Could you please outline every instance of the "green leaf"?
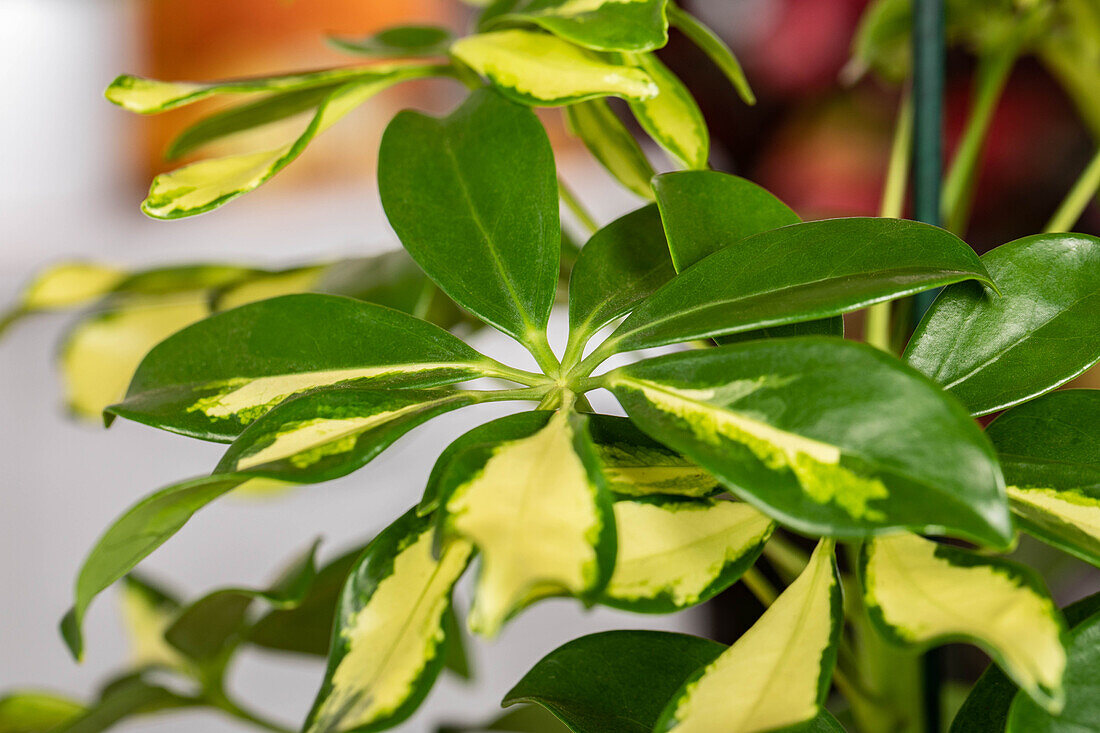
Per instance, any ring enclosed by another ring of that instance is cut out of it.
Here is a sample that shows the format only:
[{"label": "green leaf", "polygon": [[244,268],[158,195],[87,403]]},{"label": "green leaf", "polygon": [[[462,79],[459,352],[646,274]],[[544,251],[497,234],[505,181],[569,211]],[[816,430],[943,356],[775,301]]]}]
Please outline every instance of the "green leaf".
[{"label": "green leaf", "polygon": [[1075,389],[1054,392],[1005,412],[988,426],[987,434],[998,452],[1005,478],[1011,507],[1023,529],[1037,538],[1100,567],[1100,390]]},{"label": "green leaf", "polygon": [[445,668],[464,680],[471,680],[473,676],[462,627],[453,604],[446,618],[445,634],[446,638],[446,648],[444,656],[444,664]]},{"label": "green leaf", "polygon": [[603,378],[633,420],[644,431],[708,469],[734,493],[781,522],[810,535],[862,537],[901,527],[960,536],[1004,548],[1013,536],[1002,479],[992,447],[964,409],[926,379],[890,355],[860,343],[817,337],[758,341],[662,356],[622,367]]},{"label": "green leaf", "polygon": [[379,154],[379,190],[389,221],[412,257],[449,297],[498,329],[528,344],[545,342],[545,329],[556,290],[561,245],[556,173],[550,143],[537,117],[529,110],[510,103],[490,90],[478,91],[449,116],[438,120],[409,110],[398,114],[386,129]]},{"label": "green leaf", "polygon": [[849,218],[795,224],[745,238],[697,262],[640,304],[600,348],[603,353],[634,350],[832,316],[942,285],[969,279],[990,282],[983,265],[965,243],[944,230],[911,221],[871,218]]},{"label": "green leaf", "polygon": [[826,710],[822,710],[816,717],[804,723],[782,729],[782,733],[845,733],[845,730],[838,720],[830,713]]},{"label": "green leaf", "polygon": [[685,500],[650,498],[617,501],[614,506],[618,547],[615,570],[601,600],[605,604],[630,610],[657,613],[669,613],[707,601],[737,581],[759,556],[774,527],[771,520],[748,504],[721,500]]},{"label": "green leaf", "polygon": [[575,44],[596,50],[609,51],[647,51],[663,47],[668,42],[667,0],[520,0],[503,4],[502,12],[487,11],[481,22],[482,28],[502,24],[527,22],[536,24],[562,38]]},{"label": "green leaf", "polygon": [[410,57],[445,56],[455,36],[446,28],[427,25],[405,25],[388,28],[361,39],[353,39],[337,36],[329,36],[327,40],[330,45],[339,50],[362,56],[394,58]]},{"label": "green leaf", "polygon": [[374,67],[370,76],[365,74],[336,88],[321,102],[311,120],[296,138],[272,149],[200,161],[158,176],[152,182],[148,196],[142,204],[142,211],[154,219],[173,219],[196,215],[210,211],[260,186],[297,158],[312,140],[372,96],[402,81],[441,74],[437,66],[405,66],[401,67]]},{"label": "green leaf", "polygon": [[819,544],[806,568],[738,641],[711,663],[693,675],[669,702],[654,730],[682,733],[712,733],[719,730],[764,731],[809,721],[818,716],[830,685],[843,618],[840,581],[834,558],[833,542],[824,539]]},{"label": "green leaf", "polygon": [[437,728],[435,733],[487,733],[493,731],[512,733],[562,733],[567,729],[550,713],[543,708],[535,705],[526,705],[514,709],[501,715],[486,723],[478,725],[444,725]]},{"label": "green leaf", "polygon": [[580,343],[646,298],[675,275],[657,206],[650,205],[625,215],[596,232],[582,250],[572,270],[569,286],[569,310],[570,336]]},{"label": "green leaf", "polygon": [[146,681],[135,674],[116,681],[105,689],[97,702],[89,706],[81,716],[70,720],[60,728],[54,729],[50,733],[99,733],[108,729],[124,719],[169,710],[198,706],[203,704],[194,698],[182,696],[158,685]]},{"label": "green leaf", "polygon": [[27,691],[10,693],[0,698],[0,733],[48,733],[81,714],[85,710],[82,705],[61,696],[46,692]]},{"label": "green leaf", "polygon": [[273,94],[257,101],[232,107],[203,118],[186,128],[172,140],[165,152],[165,159],[175,160],[212,142],[242,131],[253,129],[294,116],[317,107],[338,88],[339,84],[320,86]]},{"label": "green leaf", "polygon": [[1001,294],[999,298],[971,282],[946,289],[927,311],[903,356],[915,368],[928,375],[963,402],[977,416],[1016,405],[1051,390],[1087,370],[1100,359],[1100,294],[1100,238],[1077,234],[1042,234],[1016,240],[985,253],[981,259]]},{"label": "green leaf", "polygon": [[314,543],[306,553],[283,572],[280,578],[269,589],[225,588],[211,592],[190,604],[179,612],[164,632],[164,638],[176,649],[197,662],[213,662],[225,657],[246,632],[247,614],[255,600],[261,600],[276,608],[293,608],[301,603],[316,577],[314,558],[318,543]]},{"label": "green leaf", "polygon": [[107,409],[107,413],[205,440],[228,441],[239,435],[242,429],[287,397],[323,386],[419,387],[461,381],[480,374],[486,359],[452,335],[431,324],[387,308],[342,297],[302,293],[270,299],[216,314],[166,339],[150,351],[136,371],[124,401]]},{"label": "green leaf", "polygon": [[346,83],[352,81],[378,78],[379,67],[360,66],[329,69],[316,72],[269,77],[262,77],[206,83],[178,82],[168,82],[127,75],[118,76],[105,91],[108,100],[132,112],[144,114],[155,114],[196,102],[213,95],[272,92],[285,92]]},{"label": "green leaf", "polygon": [[93,313],[76,324],[64,337],[59,358],[67,407],[76,416],[89,419],[98,419],[106,408],[124,397],[135,371],[149,350],[174,333],[208,316],[210,311],[205,294],[191,293],[125,305]]},{"label": "green leaf", "polygon": [[872,622],[883,635],[897,643],[925,648],[949,641],[967,641],[981,646],[1032,697],[1055,712],[1063,705],[1062,677],[1067,660],[1063,642],[1065,622],[1039,577],[1027,568],[997,557],[988,557],[924,539],[910,533],[877,538],[864,546],[860,570],[864,599]]},{"label": "green leaf", "polygon": [[91,601],[102,591],[121,578],[143,559],[182,528],[194,513],[215,499],[244,483],[247,478],[238,476],[208,476],[181,482],[149,495],[123,513],[98,540],[81,567],[76,584],[74,605],[62,621],[61,630],[69,649],[77,659],[83,658],[82,620]]},{"label": "green leaf", "polygon": [[710,29],[701,23],[690,14],[670,3],[668,7],[668,15],[670,23],[684,34],[711,59],[733,85],[744,102],[750,105],[755,104],[756,98],[750,87],[740,63],[726,44]]},{"label": "green leaf", "polygon": [[679,79],[652,53],[632,55],[631,60],[641,69],[648,73],[658,87],[659,92],[657,96],[647,100],[629,102],[630,108],[641,126],[659,144],[686,167],[694,169],[706,169],[709,156],[709,132],[702,113],[690,92]]},{"label": "green leaf", "polygon": [[[991,664],[978,680],[952,722],[950,733],[1004,733],[1011,704],[1018,688],[995,664]],[[1074,630],[1100,608],[1100,594],[1095,594],[1068,606],[1064,610],[1065,622]]]},{"label": "green leaf", "polygon": [[665,703],[694,671],[714,661],[727,647],[703,638],[668,632],[633,630],[597,633],[573,640],[551,652],[536,664],[503,699],[504,707],[526,702],[538,704],[551,712],[575,733],[651,733]]},{"label": "green leaf", "polygon": [[122,579],[121,610],[131,649],[131,663],[134,668],[160,667],[171,669],[183,669],[187,667],[186,661],[179,655],[178,651],[166,643],[164,633],[181,608],[179,600],[150,581],[131,572]]},{"label": "green leaf", "polygon": [[119,269],[92,262],[70,261],[53,265],[35,276],[22,292],[18,307],[25,311],[65,309],[89,303],[113,291],[119,283],[126,279],[126,273]]},{"label": "green leaf", "polygon": [[636,427],[629,419],[605,415],[589,415],[589,431],[596,450],[601,470],[612,492],[621,497],[678,496],[693,498],[703,498],[717,493],[721,488],[716,478],[707,471],[681,454],[652,439]]},{"label": "green leaf", "polygon": [[463,434],[445,448],[436,461],[429,476],[423,498],[418,506],[418,513],[422,516],[432,513],[438,508],[444,493],[449,491],[448,484],[451,477],[447,475],[457,461],[467,452],[476,449],[481,449],[529,437],[545,427],[553,413],[543,410],[536,410],[502,417],[480,425]]},{"label": "green leaf", "polygon": [[660,92],[656,84],[647,73],[638,68],[614,61],[548,34],[522,30],[504,30],[468,36],[457,41],[451,47],[451,55],[489,80],[502,93],[522,104],[541,106],[557,106],[605,96],[617,96],[625,99],[642,100],[654,97]]},{"label": "green leaf", "polygon": [[438,560],[433,556],[433,519],[417,517],[411,509],[372,541],[357,562],[341,594],[325,678],[303,730],[307,733],[333,733],[337,731],[378,730],[394,726],[409,716],[423,700],[444,663],[445,617],[450,607],[451,588],[465,569],[472,550],[466,542],[451,542]]},{"label": "green leaf", "polygon": [[603,99],[595,99],[569,105],[564,108],[568,130],[583,142],[585,146],[601,165],[626,188],[641,197],[652,201],[654,195],[649,182],[656,173],[635,138]]},{"label": "green leaf", "polygon": [[493,637],[507,619],[540,598],[564,593],[593,601],[611,576],[615,553],[615,527],[607,488],[599,469],[584,415],[559,410],[534,434],[502,443],[474,446],[455,458],[443,479],[440,522],[444,538],[460,537],[479,547],[481,562],[474,603],[468,622],[472,632]]},{"label": "green leaf", "polygon": [[320,569],[306,593],[298,604],[289,608],[274,608],[270,610],[246,630],[246,640],[250,643],[264,648],[316,656],[324,656],[328,654],[334,618],[341,591],[351,571],[364,548],[360,547],[336,558]]},{"label": "green leaf", "polygon": [[654,179],[653,183],[672,258],[677,270],[682,271],[711,255],[747,237],[801,222],[799,216],[785,204],[765,189],[747,179],[716,171],[684,171],[662,174]]},{"label": "green leaf", "polygon": [[1017,693],[1010,708],[1006,733],[1081,733],[1094,730],[1100,717],[1100,611],[1078,625],[1069,635],[1067,648],[1068,656],[1064,680],[1065,696],[1065,706],[1053,713],[1045,709],[1025,694]]},{"label": "green leaf", "polygon": [[231,445],[215,469],[218,474],[232,473],[296,483],[319,483],[346,475],[363,466],[408,431],[442,413],[491,399],[494,393],[486,391],[470,392],[443,390],[379,390],[354,387],[339,387],[317,390],[291,398],[271,410],[247,428]]}]

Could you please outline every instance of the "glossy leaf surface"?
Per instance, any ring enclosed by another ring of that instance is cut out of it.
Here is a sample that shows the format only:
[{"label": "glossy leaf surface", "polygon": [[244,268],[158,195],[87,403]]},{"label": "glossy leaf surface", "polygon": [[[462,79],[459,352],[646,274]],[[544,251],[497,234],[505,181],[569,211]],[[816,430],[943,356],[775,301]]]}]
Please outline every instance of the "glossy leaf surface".
[{"label": "glossy leaf surface", "polygon": [[1011,506],[1024,530],[1040,539],[1100,567],[1100,390],[1076,389],[1054,392],[1005,412],[988,426],[987,434],[997,450],[1005,476]]},{"label": "glossy leaf surface", "polygon": [[444,390],[393,390],[347,387],[318,390],[291,398],[271,410],[247,428],[231,445],[217,466],[216,472],[222,474],[238,473],[296,483],[317,483],[343,476],[363,466],[405,433],[439,414],[475,403],[489,392],[460,392]]},{"label": "glossy leaf surface", "polygon": [[711,471],[734,493],[776,519],[806,533],[845,537],[868,536],[897,526],[958,535],[1004,548],[1013,535],[1002,480],[991,445],[966,412],[925,378],[889,355],[862,344],[833,339],[809,337],[767,340],[668,355],[632,364],[614,371],[604,379],[638,427]]},{"label": "glossy leaf surface", "polygon": [[312,118],[296,138],[272,149],[200,161],[158,176],[153,180],[147,197],[142,204],[142,211],[151,217],[159,219],[175,219],[208,212],[260,186],[297,158],[312,140],[372,96],[401,81],[438,74],[438,68],[423,66],[406,67],[372,68],[371,73],[337,87],[321,102]]},{"label": "glossy leaf surface", "polygon": [[569,131],[582,141],[585,146],[602,166],[627,189],[645,199],[653,200],[653,193],[650,183],[655,171],[633,135],[610,108],[605,100],[595,99],[569,105],[564,109]]},{"label": "glossy leaf surface", "polygon": [[641,69],[613,61],[548,34],[516,29],[490,32],[466,37],[454,43],[451,49],[452,55],[489,80],[502,93],[523,104],[542,106],[557,106],[605,96],[617,96],[626,99],[642,100],[655,97],[659,90],[654,81]]},{"label": "glossy leaf surface", "polygon": [[1065,689],[1065,705],[1055,716],[1022,693],[1017,693],[1010,708],[1006,733],[1083,733],[1094,729],[1100,717],[1100,612],[1097,612],[1072,630],[1069,636],[1067,649],[1068,657],[1064,683]]},{"label": "glossy leaf surface", "polygon": [[482,557],[474,605],[468,620],[471,630],[491,638],[508,618],[539,598],[563,593],[589,599],[599,592],[610,578],[615,551],[615,530],[609,495],[599,468],[583,416],[561,410],[531,436],[470,449],[454,460],[444,479],[442,495],[444,538],[459,537],[476,545]]},{"label": "glossy leaf surface", "polygon": [[425,386],[465,380],[478,373],[485,358],[442,329],[408,315],[387,308],[342,297],[302,293],[263,301],[214,315],[178,333],[153,348],[137,368],[125,400],[107,410],[112,414],[205,440],[231,441],[243,428],[288,396],[324,386],[352,384],[393,387]]},{"label": "glossy leaf surface", "polygon": [[437,119],[410,111],[399,113],[385,130],[379,155],[379,189],[389,221],[411,255],[450,298],[500,330],[526,343],[542,338],[556,290],[561,245],[557,185],[553,155],[545,130],[532,111],[509,102],[489,89],[476,92],[448,117]]},{"label": "glossy leaf surface", "polygon": [[342,593],[333,632],[329,662],[325,678],[303,730],[312,733],[333,733],[337,731],[377,730],[394,726],[409,716],[422,701],[443,665],[445,615],[449,612],[451,588],[466,567],[472,548],[462,541],[450,543],[438,560],[432,555],[433,525],[429,518],[419,518],[411,509],[373,540],[356,563]]},{"label": "glossy leaf surface", "polygon": [[491,9],[483,16],[482,27],[491,27],[503,23],[528,22],[536,24],[562,38],[578,45],[601,51],[647,51],[665,46],[668,39],[668,22],[665,15],[667,0],[519,0],[515,2],[498,4],[499,10]]},{"label": "glossy leaf surface", "polygon": [[715,660],[727,647],[706,639],[675,633],[639,630],[602,632],[575,639],[553,651],[537,663],[504,698],[503,704],[535,703],[549,710],[575,733],[651,733],[665,703],[692,673]]},{"label": "glossy leaf surface", "polygon": [[668,704],[654,730],[682,733],[713,733],[718,730],[741,731],[767,731],[812,720],[819,714],[830,684],[843,617],[840,581],[835,563],[833,542],[824,539],[817,547],[806,568],[737,642],[711,663],[694,674]]},{"label": "glossy leaf surface", "polygon": [[629,419],[607,415],[591,415],[589,419],[589,429],[597,454],[601,470],[612,493],[623,497],[678,496],[696,498],[707,497],[721,490],[716,478],[703,468],[681,454],[654,440],[637,428]]},{"label": "glossy leaf surface", "polygon": [[1100,239],[1080,234],[1042,234],[1010,242],[982,255],[982,261],[1001,293],[999,297],[974,283],[960,284],[946,290],[931,306],[906,349],[905,359],[958,398],[977,416],[1029,400],[1072,379],[1100,360],[1100,290]]},{"label": "glossy leaf surface", "polygon": [[605,349],[627,351],[828,317],[937,286],[970,279],[988,282],[984,267],[966,244],[944,230],[910,221],[872,218],[850,218],[796,224],[748,237],[703,259],[683,272],[639,305],[611,336]]},{"label": "glossy leaf surface", "polygon": [[709,132],[701,111],[690,92],[675,75],[654,54],[630,55],[631,60],[647,73],[656,84],[659,91],[658,95],[648,100],[628,102],[637,121],[656,142],[686,167],[693,169],[703,169],[707,167],[709,156]]},{"label": "glossy leaf surface", "polygon": [[618,546],[615,569],[601,602],[609,605],[637,611],[668,613],[704,602],[731,585],[756,561],[774,526],[771,520],[748,504],[718,500],[683,500],[653,498],[617,501],[614,506]]},{"label": "glossy leaf surface", "polygon": [[209,476],[185,481],[168,487],[146,497],[124,512],[99,539],[83,563],[76,582],[74,605],[62,621],[62,634],[70,650],[77,659],[82,659],[84,647],[81,627],[84,615],[93,598],[134,568],[138,563],[182,528],[194,513],[214,500],[244,483],[245,478],[236,476]]},{"label": "glossy leaf surface", "polygon": [[991,655],[1010,676],[1048,709],[1057,710],[1063,704],[1062,677],[1067,659],[1063,645],[1064,621],[1041,580],[1026,567],[995,557],[987,557],[908,534],[879,537],[866,544],[861,563],[864,599],[872,621],[883,634],[898,643],[925,647],[944,642],[962,640],[978,644]]},{"label": "glossy leaf surface", "polygon": [[454,36],[448,29],[439,26],[421,25],[407,25],[387,28],[365,38],[355,39],[339,36],[333,36],[328,39],[329,44],[339,50],[363,56],[388,58],[438,56],[446,55]]},{"label": "glossy leaf surface", "polygon": [[569,316],[571,333],[590,335],[628,311],[675,276],[657,206],[650,205],[625,215],[598,231],[583,248],[572,270],[569,288]]}]

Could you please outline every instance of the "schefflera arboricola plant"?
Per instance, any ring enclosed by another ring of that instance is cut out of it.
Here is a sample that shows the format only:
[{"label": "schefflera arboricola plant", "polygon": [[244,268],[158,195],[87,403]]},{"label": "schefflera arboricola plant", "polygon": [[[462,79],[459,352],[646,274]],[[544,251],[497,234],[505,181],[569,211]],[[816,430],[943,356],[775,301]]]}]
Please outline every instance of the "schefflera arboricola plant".
[{"label": "schefflera arboricola plant", "polygon": [[[313,137],[383,87],[409,79],[443,75],[466,83],[470,96],[444,118],[405,110],[390,123],[380,145],[378,180],[382,204],[408,258],[345,262],[274,272],[218,264],[129,274],[87,265],[68,265],[34,283],[20,312],[107,296],[112,314],[83,324],[105,330],[142,312],[142,333],[158,333],[148,297],[187,303],[137,367],[124,397],[105,413],[229,447],[212,474],[169,485],[126,510],[95,545],[80,572],[62,634],[76,656],[83,655],[82,621],[94,597],[121,578],[132,624],[146,630],[137,671],[112,683],[90,710],[45,696],[10,696],[0,714],[50,722],[30,730],[98,730],[127,714],[208,705],[265,728],[281,729],[228,698],[223,678],[241,644],[328,656],[327,669],[303,732],[383,731],[414,713],[445,665],[462,669],[460,625],[488,638],[541,598],[564,596],[643,613],[670,613],[702,603],[743,577],[768,609],[733,646],[662,632],[609,632],[574,640],[539,661],[505,698],[505,704],[536,703],[574,733],[843,730],[825,705],[833,688],[848,702],[855,730],[899,730],[904,725],[865,694],[869,643],[921,650],[946,641],[974,642],[996,661],[959,715],[965,730],[1079,730],[1096,708],[1100,601],[1091,599],[1061,612],[1034,571],[996,555],[1012,547],[1017,529],[1100,566],[1100,394],[1089,389],[1050,392],[1100,359],[1100,239],[1078,234],[1046,233],[1005,244],[979,258],[958,236],[932,226],[890,217],[808,221],[748,180],[707,169],[707,132],[691,96],[651,52],[665,43],[670,20],[706,50],[751,100],[736,60],[698,21],[664,1],[504,0],[483,11],[476,34],[457,40],[438,28],[401,28],[339,46],[367,55],[441,57],[439,63],[405,62],[206,85],[119,78],[107,97],[134,112],[159,112],[215,94],[260,92],[266,95],[198,122],[172,145],[176,155],[233,132],[313,109],[302,135],[271,151],[201,161],[156,178],[143,208],[152,217],[175,218],[209,211],[263,183],[300,153]],[[504,400],[522,410],[476,427],[442,450],[419,501],[361,549],[316,569],[311,549],[267,589],[224,588],[186,605],[131,571],[207,503],[242,488],[323,482],[357,471],[404,434],[446,411]],[[549,138],[531,107],[562,106],[570,127],[623,185],[653,201],[594,232],[579,252],[563,244],[558,199],[577,205],[558,180]],[[900,356],[844,338],[843,314],[936,288],[944,288]],[[529,350],[538,371],[522,370],[480,353],[446,328],[478,319]],[[655,177],[634,139],[605,104],[607,95],[625,98],[641,126],[686,169]],[[568,279],[568,341],[560,356],[548,345],[547,326],[563,269]],[[456,614],[451,590],[472,565],[477,573],[472,606]],[[594,413],[586,395],[600,389],[613,394],[627,416]],[[162,686],[149,673],[169,669],[195,682],[192,693]],[[658,347],[678,348],[607,371],[608,358]],[[776,591],[753,566],[764,553],[787,583]],[[808,555],[790,541],[790,533],[817,541]],[[973,417],[1007,409],[984,431]],[[84,409],[103,398],[77,391]]]}]

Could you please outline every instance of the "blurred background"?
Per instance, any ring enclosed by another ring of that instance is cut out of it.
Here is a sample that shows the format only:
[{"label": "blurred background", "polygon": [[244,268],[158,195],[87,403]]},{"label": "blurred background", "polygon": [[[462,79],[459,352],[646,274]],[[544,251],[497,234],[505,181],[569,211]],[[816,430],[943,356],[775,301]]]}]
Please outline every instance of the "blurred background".
[{"label": "blurred background", "polygon": [[[279,266],[381,252],[398,246],[382,215],[373,176],[380,131],[398,109],[411,106],[442,113],[458,101],[458,90],[444,82],[420,82],[385,92],[315,141],[301,158],[260,190],[206,216],[166,223],[148,220],[137,209],[153,174],[176,167],[160,154],[175,133],[212,107],[200,104],[153,118],[137,118],[105,102],[101,90],[123,71],[168,80],[199,80],[280,73],[356,62],[324,45],[325,33],[356,36],[399,23],[420,21],[463,28],[469,12],[455,0],[1,0],[0,59],[6,98],[0,124],[0,304],[10,302],[33,272],[58,259],[91,259],[128,268],[204,260]],[[43,687],[85,698],[129,653],[115,593],[105,593],[88,616],[88,658],[80,667],[71,661],[55,629],[70,601],[72,581],[85,553],[111,519],[152,489],[210,470],[222,449],[121,421],[109,431],[68,418],[53,362],[58,336],[72,319],[51,315],[18,323],[0,342],[0,405],[6,418],[0,430],[0,587],[0,689]],[[697,0],[683,3],[723,36],[742,60],[760,103],[747,108],[703,54],[675,33],[661,56],[695,93],[711,126],[713,167],[750,178],[768,188],[807,219],[877,213],[898,99],[898,91],[869,78],[852,82],[849,49],[865,0]],[[342,480],[262,499],[229,497],[205,510],[142,566],[186,596],[220,585],[258,585],[319,535],[329,558],[376,533],[418,498],[434,457],[447,442],[501,408],[485,407],[441,418],[404,439],[366,469]],[[969,240],[979,251],[1041,229],[1095,150],[1094,137],[1039,62],[1019,61],[995,113],[978,180]],[[445,676],[425,707],[400,730],[429,731],[443,721],[471,721],[492,715],[502,694],[542,655],[568,639],[597,629],[630,627],[679,629],[730,642],[759,612],[751,596],[736,587],[709,605],[674,617],[633,616],[556,600],[529,609],[493,643],[473,643],[474,683]],[[248,651],[233,676],[239,696],[286,723],[300,722],[320,682],[320,663]],[[641,203],[598,169],[581,145],[566,137],[559,113],[544,114],[563,176],[604,223]],[[949,154],[956,143],[970,106],[973,60],[954,50],[949,59],[945,129]],[[231,732],[239,727],[210,713],[137,719],[119,730]],[[1079,563],[1064,562],[1056,577],[1055,593],[1069,601],[1099,585]],[[477,347],[525,367],[505,339],[481,332]],[[258,148],[266,135],[281,143],[287,133],[276,124],[225,145]],[[1100,234],[1100,208],[1093,202],[1076,229]],[[1046,570],[1059,558],[1027,545],[1020,552]],[[669,165],[655,148],[651,157],[660,168]],[[966,663],[980,670],[982,657],[973,653]],[[1078,383],[1100,386],[1094,373]]]}]

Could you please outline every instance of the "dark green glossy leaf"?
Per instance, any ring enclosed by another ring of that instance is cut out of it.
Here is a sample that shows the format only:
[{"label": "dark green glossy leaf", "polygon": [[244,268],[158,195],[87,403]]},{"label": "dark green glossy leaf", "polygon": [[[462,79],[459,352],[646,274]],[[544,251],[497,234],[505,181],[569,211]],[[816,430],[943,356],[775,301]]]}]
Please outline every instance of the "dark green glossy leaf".
[{"label": "dark green glossy leaf", "polygon": [[444,725],[437,728],[435,733],[485,733],[494,732],[517,733],[561,733],[567,730],[550,712],[536,705],[525,705],[513,709],[482,725]]},{"label": "dark green glossy leaf", "polygon": [[998,298],[975,283],[962,283],[944,291],[925,315],[905,352],[905,359],[961,400],[977,416],[1016,405],[1051,390],[1087,370],[1100,359],[1100,288],[1100,238],[1077,234],[1041,234],[1013,241],[984,254],[981,259],[1001,294]]},{"label": "dark green glossy leaf", "polygon": [[84,710],[84,706],[69,699],[49,692],[26,691],[10,693],[0,698],[0,733],[48,733],[80,715]]},{"label": "dark green glossy leaf", "polygon": [[358,548],[334,559],[319,570],[313,582],[299,604],[291,608],[275,608],[269,611],[247,630],[247,641],[255,645],[270,649],[324,657],[328,653],[336,608],[342,588],[357,559],[363,553],[363,548]]},{"label": "dark green glossy leaf", "polygon": [[318,107],[340,84],[334,84],[274,94],[254,102],[233,107],[206,117],[191,125],[174,138],[165,151],[165,159],[175,160],[205,145],[233,134],[279,121]]},{"label": "dark green glossy leaf", "polygon": [[828,317],[942,285],[969,279],[989,282],[983,265],[965,243],[944,230],[911,221],[871,218],[849,218],[797,224],[751,236],[706,257],[685,270],[637,307],[601,348],[601,352],[626,351]]},{"label": "dark green glossy leaf", "polygon": [[[797,214],[765,189],[743,178],[715,171],[686,171],[659,175],[653,182],[673,262],[679,273],[709,255],[734,245],[744,238],[801,222]],[[720,344],[736,343],[753,339],[805,335],[843,335],[843,320],[839,315],[826,319],[795,323],[733,334],[717,339]]]},{"label": "dark green glossy leaf", "polygon": [[656,172],[635,138],[603,99],[594,99],[573,104],[564,108],[569,131],[583,142],[585,146],[601,165],[626,188],[641,197],[652,201],[654,195],[650,183]]},{"label": "dark green glossy leaf", "polygon": [[251,425],[233,442],[217,466],[216,473],[260,477],[295,483],[319,483],[346,475],[366,464],[405,433],[437,415],[492,398],[493,392],[461,392],[445,390],[376,390],[351,387],[318,390],[291,398],[274,408]]},{"label": "dark green glossy leaf", "polygon": [[338,731],[378,730],[392,727],[409,716],[423,700],[444,664],[446,619],[451,603],[451,588],[465,569],[472,549],[464,542],[450,543],[440,559],[433,558],[433,520],[409,511],[372,541],[357,562],[342,592],[333,631],[328,671],[303,730],[309,733],[334,733]]},{"label": "dark green glossy leaf", "polygon": [[578,45],[601,51],[646,51],[663,47],[668,41],[668,22],[665,16],[667,0],[530,0],[516,0],[494,5],[482,17],[479,27],[488,28],[503,24],[528,22],[536,24],[562,38]]},{"label": "dark green glossy leaf", "polygon": [[1075,389],[1054,392],[1005,412],[988,426],[987,434],[997,450],[1005,476],[1011,506],[1024,530],[1040,539],[1100,567],[1100,399],[1100,390]]},{"label": "dark green glossy leaf", "polygon": [[129,509],[110,526],[92,549],[82,566],[76,582],[74,607],[67,613],[61,624],[62,635],[74,656],[80,660],[83,656],[83,642],[81,626],[84,615],[93,598],[127,573],[145,557],[175,534],[197,510],[245,482],[246,478],[239,476],[209,476],[182,482],[163,489],[143,499]]},{"label": "dark green glossy leaf", "polygon": [[456,611],[453,606],[445,618],[446,626],[445,630],[446,646],[444,658],[444,667],[465,681],[473,678],[469,656],[467,652],[464,632]]},{"label": "dark green glossy leaf", "polygon": [[570,276],[569,305],[570,337],[577,341],[590,336],[646,298],[675,275],[657,206],[650,205],[625,215],[597,231],[582,250]]},{"label": "dark green glossy leaf", "polygon": [[785,204],[765,189],[743,178],[715,171],[683,171],[658,175],[653,183],[672,258],[678,271],[682,271],[706,257],[750,236],[800,222],[799,216]]},{"label": "dark green glossy leaf", "polygon": [[557,184],[553,156],[546,134],[534,112],[507,101],[491,90],[480,90],[447,118],[437,119],[406,110],[395,117],[384,134],[379,155],[379,187],[386,214],[405,247],[428,275],[455,301],[494,326],[525,343],[545,341],[545,328],[556,290],[560,249]]},{"label": "dark green glossy leaf", "polygon": [[586,636],[563,645],[539,661],[504,698],[503,704],[534,703],[546,708],[566,724],[573,733],[651,733],[666,702],[696,670],[714,661],[726,649],[724,645],[697,637],[656,631],[612,631]]},{"label": "dark green glossy leaf", "polygon": [[159,344],[145,357],[134,376],[125,400],[106,412],[201,439],[231,441],[247,425],[286,397],[322,386],[350,384],[393,387],[426,386],[464,380],[480,373],[480,365],[488,361],[455,337],[433,325],[393,310],[343,297],[300,293],[255,303],[212,316],[181,331]]},{"label": "dark green glossy leaf", "polygon": [[[978,680],[951,723],[950,733],[1004,733],[1011,703],[1019,688],[995,665],[991,664]],[[1072,630],[1100,610],[1100,594],[1095,594],[1070,605],[1063,609],[1066,622]]]},{"label": "dark green glossy leaf", "polygon": [[245,631],[247,613],[255,600],[262,600],[277,608],[292,608],[301,603],[317,575],[314,561],[316,542],[304,556],[295,561],[269,589],[225,588],[214,591],[190,604],[179,613],[164,633],[165,640],[188,657],[201,663],[224,657]]},{"label": "dark green glossy leaf", "polygon": [[354,54],[372,57],[387,57],[391,58],[410,57],[445,56],[454,37],[448,29],[436,26],[420,25],[407,25],[388,28],[361,39],[354,39],[338,36],[331,36],[327,39],[329,44],[339,50]]},{"label": "dark green glossy leaf", "polygon": [[1006,733],[1083,733],[1094,730],[1100,718],[1100,612],[1096,612],[1073,629],[1069,636],[1067,666],[1064,681],[1066,697],[1064,707],[1058,715],[1053,715],[1041,707],[1024,694],[1017,693],[1010,708]]},{"label": "dark green glossy leaf", "polygon": [[668,355],[632,364],[612,372],[604,378],[633,421],[644,431],[708,469],[734,493],[776,519],[808,534],[858,538],[901,527],[937,534],[950,534],[1005,548],[1013,535],[1002,479],[992,447],[965,410],[931,382],[890,355],[861,344],[817,336],[759,341]]},{"label": "dark green glossy leaf", "polygon": [[544,427],[552,415],[551,411],[537,410],[503,417],[483,424],[468,431],[447,446],[437,459],[429,476],[423,497],[418,506],[418,513],[422,516],[429,514],[437,509],[441,498],[452,490],[454,478],[448,475],[456,461],[469,451],[485,449],[506,442],[528,437]]}]

